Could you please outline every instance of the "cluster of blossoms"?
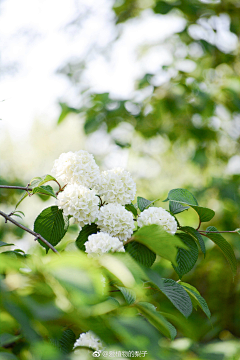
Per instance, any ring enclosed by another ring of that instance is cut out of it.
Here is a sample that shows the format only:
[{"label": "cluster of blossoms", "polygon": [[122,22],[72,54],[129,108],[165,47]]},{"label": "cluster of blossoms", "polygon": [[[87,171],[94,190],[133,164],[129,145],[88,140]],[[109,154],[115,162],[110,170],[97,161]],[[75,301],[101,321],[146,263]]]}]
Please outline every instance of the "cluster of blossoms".
[{"label": "cluster of blossoms", "polygon": [[103,346],[100,340],[92,331],[87,331],[89,332],[83,333],[81,334],[74,344],[74,345],[73,349],[77,348],[75,347],[84,346],[89,347],[95,350],[100,350],[104,347]]},{"label": "cluster of blossoms", "polygon": [[[135,228],[133,214],[129,211],[125,209],[125,205],[129,204],[134,200],[136,192],[136,185],[131,177],[130,173],[123,169],[119,168],[101,172],[92,155],[86,151],[81,150],[75,153],[71,152],[61,154],[59,158],[55,160],[52,172],[57,180],[64,182],[64,190],[59,193],[57,197],[57,204],[59,208],[63,210],[64,215],[73,217],[74,221],[81,227],[95,222],[100,230],[97,234],[90,235],[85,245],[86,251],[90,256],[98,256],[110,251],[117,251],[124,252],[123,242],[130,238]],[[177,229],[177,224],[175,218],[162,208],[151,207],[144,210],[139,216],[137,222],[139,227],[152,224],[162,225],[165,230],[174,235]]]}]

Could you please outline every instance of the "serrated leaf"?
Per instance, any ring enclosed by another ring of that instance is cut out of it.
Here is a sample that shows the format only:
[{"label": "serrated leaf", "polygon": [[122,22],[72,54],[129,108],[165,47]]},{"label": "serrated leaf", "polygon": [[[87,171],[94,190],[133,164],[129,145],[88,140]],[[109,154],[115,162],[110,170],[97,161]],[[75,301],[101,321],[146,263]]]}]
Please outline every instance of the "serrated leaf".
[{"label": "serrated leaf", "polygon": [[66,329],[63,333],[59,341],[60,349],[63,354],[68,354],[72,351],[74,344],[76,340],[76,337],[74,333],[71,329]]},{"label": "serrated leaf", "polygon": [[156,258],[156,254],[154,252],[144,245],[138,242],[134,241],[127,244],[126,251],[127,252],[139,263],[147,267],[151,267],[153,264]]},{"label": "serrated leaf", "polygon": [[137,210],[133,204],[127,204],[126,206],[125,204],[125,209],[131,212],[132,212],[135,217],[138,215]]},{"label": "serrated leaf", "polygon": [[130,305],[134,303],[136,300],[136,295],[134,291],[130,289],[123,287],[122,287],[115,285],[115,287],[119,289],[127,303]]},{"label": "serrated leaf", "polygon": [[48,175],[44,175],[40,177],[35,177],[30,181],[30,185],[32,189],[36,187],[38,187],[44,184],[49,181],[55,181],[56,183],[56,179],[52,176],[47,174]]},{"label": "serrated leaf", "polygon": [[197,289],[189,284],[183,282],[179,282],[179,284],[183,286],[188,293],[190,297],[194,307],[195,308],[198,306],[202,309],[208,318],[210,319],[211,315],[210,311],[207,304],[205,300],[200,294]]},{"label": "serrated leaf", "polygon": [[190,235],[182,233],[177,234],[179,237],[184,243],[188,248],[189,249],[185,249],[179,248],[178,251],[176,259],[177,265],[177,266],[173,265],[174,268],[181,279],[184,274],[185,274],[189,272],[194,266],[197,261],[198,257],[198,248],[196,243]]},{"label": "serrated leaf", "polygon": [[148,208],[151,205],[155,202],[159,200],[160,199],[158,199],[151,201],[148,200],[142,197],[137,197],[137,203],[138,207],[141,212]]},{"label": "serrated leaf", "polygon": [[172,214],[177,214],[189,209],[189,206],[184,206],[177,202],[173,201],[169,201],[169,209]]},{"label": "serrated leaf", "polygon": [[163,281],[163,285],[158,286],[159,290],[164,293],[177,309],[186,317],[187,317],[191,314],[192,310],[192,303],[190,298],[186,291],[181,287],[178,283],[171,279],[162,279]]},{"label": "serrated leaf", "polygon": [[96,234],[99,230],[96,224],[94,223],[90,224],[89,226],[89,224],[85,225],[79,233],[79,234],[76,240],[76,245],[80,250],[84,251],[86,250],[84,245],[87,240],[88,240],[88,236],[92,234]]},{"label": "serrated leaf", "polygon": [[[220,249],[223,253],[227,260],[230,266],[234,276],[236,275],[237,267],[237,261],[233,250],[231,246],[225,239],[221,234],[217,233],[206,233],[206,236],[214,242]],[[213,226],[211,226],[207,228],[206,231],[219,231]]]},{"label": "serrated leaf", "polygon": [[8,246],[15,245],[11,243],[7,243],[0,240],[0,247]]},{"label": "serrated leaf", "polygon": [[193,208],[198,214],[199,218],[201,222],[207,222],[211,220],[214,217],[215,213],[214,211],[208,208],[198,206],[197,200],[196,199],[188,190],[184,189],[172,189],[168,194],[168,196],[166,200],[163,201],[167,201],[176,202],[182,204],[186,204]]},{"label": "serrated leaf", "polygon": [[190,235],[196,240],[202,251],[205,258],[206,252],[206,250],[204,241],[201,235],[198,231],[191,227],[187,226],[183,227],[181,227],[181,231],[183,231]]},{"label": "serrated leaf", "polygon": [[[50,243],[55,246],[59,243],[64,236],[68,228],[69,224],[68,216],[63,216],[63,211],[56,206],[52,206],[45,209],[39,214],[34,223],[34,231],[42,236]],[[38,239],[39,243],[48,250],[49,250],[48,246],[40,240]]]},{"label": "serrated leaf", "polygon": [[179,247],[187,249],[187,246],[176,236],[172,235],[167,232],[159,225],[152,224],[152,225],[145,226],[139,229],[134,235],[134,240],[143,244],[155,253],[166,259],[171,261],[172,263],[177,264],[176,261],[177,251],[178,251],[177,247]]},{"label": "serrated leaf", "polygon": [[137,303],[136,306],[142,315],[154,326],[164,335],[172,340],[176,337],[177,333],[177,332],[174,326],[169,322],[158,312],[150,308],[143,303]]},{"label": "serrated leaf", "polygon": [[33,190],[33,194],[38,193],[45,195],[51,196],[55,198],[56,198],[56,196],[54,192],[52,187],[50,185],[46,185],[46,186],[41,185],[41,186],[34,187]]}]

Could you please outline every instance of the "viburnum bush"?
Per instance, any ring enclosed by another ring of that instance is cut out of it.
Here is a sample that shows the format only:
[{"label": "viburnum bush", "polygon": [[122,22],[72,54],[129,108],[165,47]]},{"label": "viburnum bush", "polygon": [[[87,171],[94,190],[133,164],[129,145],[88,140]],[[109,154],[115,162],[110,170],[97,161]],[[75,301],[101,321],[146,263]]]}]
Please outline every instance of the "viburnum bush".
[{"label": "viburnum bush", "polygon": [[[26,187],[0,185],[0,189],[16,188],[24,191],[14,210],[9,215],[0,210],[0,215],[5,218],[5,222],[10,222],[33,235],[40,245],[46,249],[47,256],[38,251],[26,255],[22,250],[3,251],[0,255],[2,325],[0,331],[0,359],[47,359],[85,359],[99,356],[120,358],[143,357],[150,359],[173,359],[175,355],[159,346],[159,339],[166,337],[172,340],[177,336],[177,331],[184,336],[184,329],[178,330],[182,315],[187,318],[195,308],[200,307],[207,317],[211,316],[207,303],[194,286],[182,281],[183,276],[194,268],[200,251],[206,255],[204,238],[209,238],[221,249],[235,276],[237,265],[233,249],[220,232],[239,232],[239,228],[233,231],[219,231],[211,225],[205,230],[201,230],[201,224],[210,221],[214,216],[214,210],[199,206],[195,196],[185,189],[171,189],[165,201],[169,203],[169,210],[154,206],[159,199],[151,201],[139,196],[134,204],[136,185],[128,171],[118,168],[101,172],[92,155],[85,151],[63,153],[54,163],[52,174],[34,178]],[[37,193],[55,198],[55,204],[43,210],[35,220],[33,230],[27,228],[12,217],[25,215],[17,209],[24,199]],[[179,277],[178,281],[161,277],[158,272],[151,269],[158,256],[170,262]],[[69,228],[69,221],[79,226],[79,233],[75,241],[75,250],[65,250],[61,243]],[[190,226],[181,226],[177,215],[191,208],[198,214],[199,224],[196,229]],[[178,311],[179,315],[163,312],[157,299],[159,293],[164,294]],[[58,187],[56,192],[49,183],[54,181]],[[1,240],[0,247],[10,246]],[[55,249],[58,244],[61,251]]]}]

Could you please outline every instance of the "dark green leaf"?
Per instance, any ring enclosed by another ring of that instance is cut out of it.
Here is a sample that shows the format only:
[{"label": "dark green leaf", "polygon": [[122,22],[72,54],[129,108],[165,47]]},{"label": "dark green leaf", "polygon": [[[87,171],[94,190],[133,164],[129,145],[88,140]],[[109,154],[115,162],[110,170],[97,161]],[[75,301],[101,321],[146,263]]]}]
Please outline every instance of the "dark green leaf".
[{"label": "dark green leaf", "polygon": [[76,240],[76,245],[80,250],[84,251],[86,250],[84,245],[87,240],[88,240],[88,236],[92,234],[96,234],[98,232],[98,228],[96,224],[94,223],[93,223],[90,225],[88,224],[83,227],[81,231],[80,231],[78,236]]},{"label": "dark green leaf", "polygon": [[192,310],[192,303],[190,298],[186,291],[183,288],[183,287],[173,280],[171,279],[162,279],[164,284],[159,287],[158,287],[160,291],[164,293],[177,309],[186,317],[187,317],[191,314]]},{"label": "dark green leaf", "polygon": [[173,201],[169,201],[169,209],[172,214],[177,214],[189,209],[189,206],[184,206],[177,202]]},{"label": "dark green leaf", "polygon": [[154,252],[144,245],[135,241],[128,243],[125,250],[138,262],[143,265],[147,267],[151,267],[153,264],[156,258],[156,254]]},{"label": "dark green leaf", "polygon": [[152,201],[150,201],[142,197],[137,197],[137,203],[138,207],[141,212],[143,211],[152,205],[157,201],[160,199],[156,199]]},{"label": "dark green leaf", "polygon": [[54,192],[52,187],[49,185],[44,186],[42,185],[43,186],[38,186],[33,188],[33,194],[38,193],[45,195],[51,196],[56,198],[56,196]]},{"label": "dark green leaf", "polygon": [[0,247],[6,246],[10,246],[15,244],[10,243],[6,243],[0,240]]},{"label": "dark green leaf", "polygon": [[199,218],[201,222],[207,222],[211,220],[214,217],[215,213],[213,210],[203,207],[198,206],[197,200],[196,199],[188,190],[184,189],[172,189],[168,194],[168,196],[166,200],[163,201],[177,202],[177,203],[190,205],[198,214]]},{"label": "dark green leaf", "polygon": [[187,251],[186,249],[179,248],[178,251],[176,260],[178,265],[176,266],[172,265],[181,279],[184,274],[185,274],[189,272],[194,266],[197,261],[198,257],[198,248],[196,243],[190,235],[182,233],[177,234],[179,237],[184,243],[188,247]]},{"label": "dark green leaf", "polygon": [[72,350],[75,342],[76,341],[76,337],[74,333],[71,329],[66,329],[63,333],[59,341],[61,352],[65,354],[69,354]]},{"label": "dark green leaf", "polygon": [[198,306],[202,309],[208,318],[210,319],[211,315],[210,311],[207,304],[205,300],[199,293],[197,289],[189,284],[183,282],[179,282],[179,284],[183,286],[188,293],[190,297],[194,307],[195,308]]},{"label": "dark green leaf", "polygon": [[181,230],[192,236],[197,242],[201,249],[205,257],[206,253],[206,250],[204,241],[201,235],[198,231],[191,227],[185,226],[186,227],[181,227]]},{"label": "dark green leaf", "polygon": [[151,225],[145,226],[139,229],[134,235],[134,240],[143,244],[155,253],[159,255],[177,265],[176,261],[177,251],[177,247],[181,247],[187,249],[187,246],[176,236],[174,236],[165,231],[161,226],[153,224]]},{"label": "dark green leaf", "polygon": [[[62,211],[56,206],[52,206],[45,209],[39,214],[34,223],[34,231],[42,236],[49,242],[54,246],[58,244],[64,236],[68,228],[69,224],[68,217],[64,216]],[[48,246],[40,240],[38,240],[40,244],[48,250],[49,250]]]},{"label": "dark green leaf", "polygon": [[121,292],[123,296],[127,303],[127,304],[131,305],[132,304],[136,301],[136,295],[133,290],[125,288],[126,287],[122,287],[115,285],[115,287],[119,289]]},{"label": "dark green leaf", "polygon": [[177,333],[177,332],[173,325],[166,320],[160,313],[150,308],[144,303],[140,303],[136,304],[136,306],[139,310],[141,314],[145,316],[148,321],[154,326],[164,335],[172,340],[176,337]]},{"label": "dark green leaf", "polygon": [[137,210],[133,204],[127,204],[126,206],[125,204],[125,209],[132,212],[134,216],[137,216],[138,215]]},{"label": "dark green leaf", "polygon": [[[237,267],[237,261],[233,250],[231,246],[224,238],[221,234],[217,233],[206,233],[206,236],[212,240],[220,249],[221,250],[228,261],[234,276],[236,275]],[[206,231],[218,231],[215,227],[211,226],[207,228]]]},{"label": "dark green leaf", "polygon": [[22,335],[13,335],[8,333],[4,333],[0,335],[0,346],[2,347],[13,343],[17,341],[22,338]]}]

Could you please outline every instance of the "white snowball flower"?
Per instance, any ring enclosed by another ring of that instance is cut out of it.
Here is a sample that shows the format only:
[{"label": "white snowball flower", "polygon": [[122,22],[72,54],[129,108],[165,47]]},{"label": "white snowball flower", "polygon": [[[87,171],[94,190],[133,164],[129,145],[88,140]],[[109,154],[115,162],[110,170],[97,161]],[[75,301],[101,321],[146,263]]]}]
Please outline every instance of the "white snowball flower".
[{"label": "white snowball flower", "polygon": [[100,174],[98,189],[100,196],[103,196],[103,200],[108,203],[117,203],[123,205],[131,203],[135,196],[136,192],[136,185],[131,177],[130,173],[125,170],[121,168],[115,168],[115,169],[104,171]]},{"label": "white snowball flower", "polygon": [[52,170],[52,174],[58,179],[68,184],[73,183],[77,183],[78,185],[82,185],[91,188],[97,184],[99,178],[100,172],[99,168],[95,162],[93,155],[84,150],[79,151],[75,152],[62,153],[59,158],[55,160],[54,165]]},{"label": "white snowball flower", "polygon": [[169,233],[174,235],[176,233],[177,229],[177,223],[175,219],[169,212],[164,209],[160,207],[151,207],[149,208],[144,210],[139,216],[137,221],[138,223],[139,228],[140,227],[148,225],[155,224],[163,226],[164,230],[165,230]]},{"label": "white snowball flower", "polygon": [[134,229],[134,222],[132,213],[126,210],[125,207],[119,204],[111,204],[111,203],[101,207],[99,211],[98,217],[97,224],[101,231],[105,232],[114,237],[116,237],[123,241],[127,240],[132,234]]},{"label": "white snowball flower", "polygon": [[65,187],[63,191],[58,194],[57,199],[57,205],[59,209],[63,209],[63,214],[67,216],[69,215],[73,216],[74,220],[82,227],[86,224],[91,224],[97,218],[99,210],[99,199],[96,195],[94,190],[91,190],[83,186],[75,184],[70,184]]},{"label": "white snowball flower", "polygon": [[100,340],[92,331],[88,331],[88,332],[80,334],[80,338],[75,341],[73,349],[74,349],[79,346],[84,346],[89,347],[95,350],[99,350],[103,348],[102,342]]},{"label": "white snowball flower", "polygon": [[93,234],[88,237],[88,241],[85,242],[86,252],[87,253],[92,257],[101,255],[110,251],[126,252],[123,246],[123,244],[118,238],[110,236],[109,234],[102,232],[98,232],[97,234]]}]

